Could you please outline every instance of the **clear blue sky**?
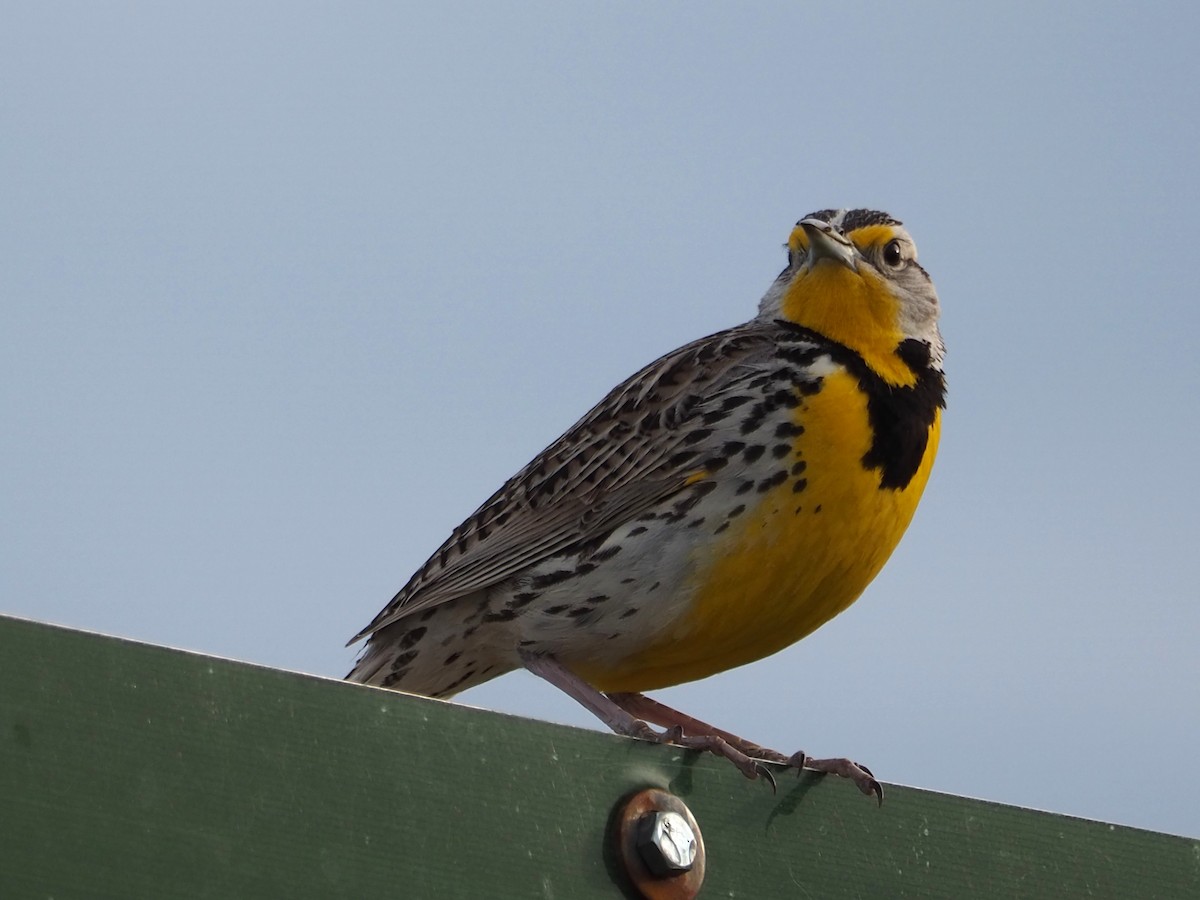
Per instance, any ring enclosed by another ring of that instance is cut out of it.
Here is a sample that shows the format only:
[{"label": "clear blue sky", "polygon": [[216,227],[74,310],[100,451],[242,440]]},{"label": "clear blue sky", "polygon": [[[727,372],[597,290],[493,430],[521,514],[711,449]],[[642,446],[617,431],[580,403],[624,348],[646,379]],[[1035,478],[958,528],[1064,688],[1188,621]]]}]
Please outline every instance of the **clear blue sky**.
[{"label": "clear blue sky", "polygon": [[[629,372],[680,343],[746,319],[785,259],[781,247],[795,219],[819,207],[864,205],[888,210],[908,224],[943,298],[950,401],[940,459],[917,519],[890,565],[854,608],[799,645],[756,665],[663,693],[664,700],[770,746],[863,759],[885,780],[1200,836],[1200,472],[1200,368],[1195,221],[1200,202],[1198,7],[1076,4],[726,4],[533,5],[213,3],[197,5],[6,4],[0,43],[0,611],[329,676],[342,676],[354,658],[343,646],[474,506]],[[590,715],[528,675],[512,675],[463,696],[472,704],[592,727]]]}]

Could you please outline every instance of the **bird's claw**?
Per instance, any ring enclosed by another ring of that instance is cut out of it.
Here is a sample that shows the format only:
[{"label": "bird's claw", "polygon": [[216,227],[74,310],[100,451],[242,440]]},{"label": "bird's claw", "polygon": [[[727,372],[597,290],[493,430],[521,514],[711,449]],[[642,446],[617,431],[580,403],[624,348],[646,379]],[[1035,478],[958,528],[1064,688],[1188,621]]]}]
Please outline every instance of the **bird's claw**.
[{"label": "bird's claw", "polygon": [[777,793],[777,785],[776,780],[772,772],[766,766],[759,762],[755,762],[755,777],[760,775],[766,780],[772,791],[773,795]]},{"label": "bird's claw", "polygon": [[676,725],[665,729],[661,734],[657,735],[656,739],[659,743],[668,744],[681,744],[684,735],[684,731],[681,725]]},{"label": "bird's claw", "polygon": [[718,735],[714,734],[686,734],[682,725],[672,725],[660,733],[655,735],[653,739],[660,743],[671,744],[694,750],[707,751],[731,761],[749,780],[755,780],[761,777],[767,782],[773,793],[777,793],[777,784],[773,774],[764,763],[753,758]]},{"label": "bird's claw", "polygon": [[813,771],[841,776],[851,780],[859,789],[862,793],[876,798],[878,805],[882,806],[884,795],[882,784],[876,779],[868,768],[860,764],[845,758],[821,759],[806,758],[803,766]]}]

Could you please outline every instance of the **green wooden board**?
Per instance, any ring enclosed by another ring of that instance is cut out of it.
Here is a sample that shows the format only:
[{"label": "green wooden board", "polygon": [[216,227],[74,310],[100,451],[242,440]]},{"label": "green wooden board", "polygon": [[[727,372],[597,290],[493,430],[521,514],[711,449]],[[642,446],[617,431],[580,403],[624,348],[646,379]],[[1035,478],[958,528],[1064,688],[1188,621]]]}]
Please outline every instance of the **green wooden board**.
[{"label": "green wooden board", "polygon": [[882,809],[841,780],[780,773],[777,796],[714,758],[631,740],[0,616],[0,898],[387,898],[460,897],[583,898],[627,895],[608,841],[609,819],[622,797],[642,787],[664,787],[685,801],[697,818],[707,847],[708,871],[701,897],[1200,898],[1200,841],[900,787],[890,788]]}]

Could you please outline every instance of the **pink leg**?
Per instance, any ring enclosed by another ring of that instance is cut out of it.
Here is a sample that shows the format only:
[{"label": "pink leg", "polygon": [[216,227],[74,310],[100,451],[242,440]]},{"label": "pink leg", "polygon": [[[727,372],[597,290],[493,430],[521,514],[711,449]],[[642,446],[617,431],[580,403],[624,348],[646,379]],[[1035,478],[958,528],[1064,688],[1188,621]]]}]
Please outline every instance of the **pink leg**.
[{"label": "pink leg", "polygon": [[[747,778],[754,779],[762,775],[775,787],[774,777],[767,768],[730,743],[723,734],[711,730],[685,735],[685,728],[678,723],[671,723],[665,733],[659,734],[633,713],[580,678],[552,657],[544,655],[523,655],[522,659],[526,669],[562,690],[590,711],[616,733],[661,743],[670,743],[690,749],[706,750],[731,761]],[[614,695],[622,697],[642,695]]]}]

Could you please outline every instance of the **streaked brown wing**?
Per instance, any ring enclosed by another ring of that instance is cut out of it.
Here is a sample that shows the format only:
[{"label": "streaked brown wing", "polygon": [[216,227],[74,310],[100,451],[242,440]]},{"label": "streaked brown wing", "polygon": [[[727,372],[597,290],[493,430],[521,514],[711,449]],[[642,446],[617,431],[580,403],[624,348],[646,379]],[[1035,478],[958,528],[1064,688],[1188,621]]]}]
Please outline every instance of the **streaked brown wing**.
[{"label": "streaked brown wing", "polygon": [[660,358],[612,390],[598,405],[516,474],[460,526],[365,629],[348,642],[353,643],[403,617],[500,582],[548,558],[582,544],[601,540],[619,525],[651,509],[686,487],[688,478],[702,468],[698,448],[694,448],[697,420],[721,405],[723,397],[740,390],[757,371],[750,363],[760,361],[775,345],[774,325],[753,322],[700,339]]}]

